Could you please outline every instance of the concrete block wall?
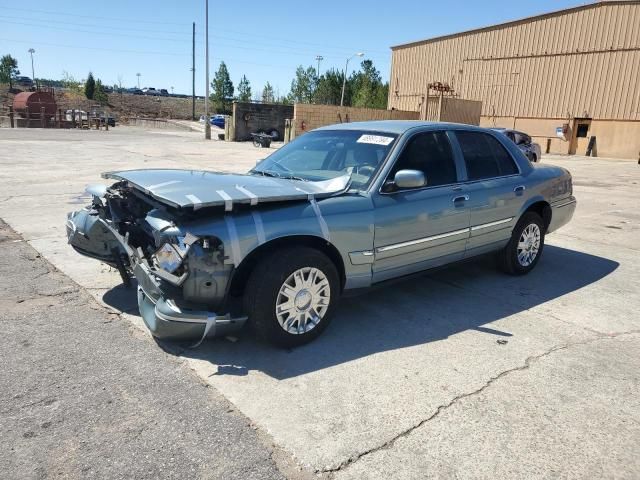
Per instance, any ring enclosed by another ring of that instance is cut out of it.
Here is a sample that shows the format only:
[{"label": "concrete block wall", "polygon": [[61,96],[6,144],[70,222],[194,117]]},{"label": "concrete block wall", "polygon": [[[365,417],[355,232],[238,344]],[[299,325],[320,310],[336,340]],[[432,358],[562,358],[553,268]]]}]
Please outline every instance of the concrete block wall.
[{"label": "concrete block wall", "polygon": [[386,110],[365,108],[345,107],[326,105],[300,104],[298,103],[294,105],[294,121],[295,135],[298,136],[306,132],[322,126],[340,123],[375,120],[415,120],[419,119],[419,112],[410,111]]},{"label": "concrete block wall", "polygon": [[232,139],[236,141],[251,140],[250,134],[261,130],[267,132],[273,129],[277,130],[279,134],[279,139],[283,138],[285,130],[285,119],[289,119],[293,117],[294,113],[294,107],[290,105],[274,104],[266,104],[246,102],[234,102],[233,107],[233,117],[232,117],[234,132]]}]

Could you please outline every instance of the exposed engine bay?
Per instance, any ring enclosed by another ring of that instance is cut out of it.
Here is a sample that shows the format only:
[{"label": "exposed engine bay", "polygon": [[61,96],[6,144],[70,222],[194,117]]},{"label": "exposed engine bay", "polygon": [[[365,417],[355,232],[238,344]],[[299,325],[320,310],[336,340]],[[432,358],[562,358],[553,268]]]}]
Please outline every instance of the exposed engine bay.
[{"label": "exposed engine bay", "polygon": [[197,237],[186,232],[177,225],[176,221],[188,222],[193,214],[161,204],[122,180],[107,188],[93,185],[86,190],[93,195],[91,205],[82,210],[69,214],[67,225],[69,241],[78,252],[106,263],[118,270],[125,284],[129,284],[131,277],[135,276],[141,284],[139,267],[143,265],[157,280],[163,283],[162,290],[172,290],[175,297],[203,305],[219,307],[225,295],[232,265],[225,265],[224,247],[216,237]]}]

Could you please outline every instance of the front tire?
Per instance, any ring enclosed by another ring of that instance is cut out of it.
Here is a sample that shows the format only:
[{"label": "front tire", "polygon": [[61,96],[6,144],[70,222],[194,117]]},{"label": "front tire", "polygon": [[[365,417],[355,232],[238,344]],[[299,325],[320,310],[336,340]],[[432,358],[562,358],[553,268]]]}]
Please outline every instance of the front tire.
[{"label": "front tire", "polygon": [[311,341],[320,335],[328,325],[340,292],[340,284],[336,267],[326,255],[315,249],[304,247],[296,247],[276,251],[261,261],[253,271],[245,288],[244,309],[249,318],[249,322],[260,337],[278,346],[287,348],[299,346]]},{"label": "front tire", "polygon": [[542,218],[537,214],[533,212],[527,212],[520,219],[513,230],[511,239],[505,248],[498,254],[499,266],[506,273],[513,275],[523,275],[529,273],[536,265],[542,254],[544,246],[545,227]]}]

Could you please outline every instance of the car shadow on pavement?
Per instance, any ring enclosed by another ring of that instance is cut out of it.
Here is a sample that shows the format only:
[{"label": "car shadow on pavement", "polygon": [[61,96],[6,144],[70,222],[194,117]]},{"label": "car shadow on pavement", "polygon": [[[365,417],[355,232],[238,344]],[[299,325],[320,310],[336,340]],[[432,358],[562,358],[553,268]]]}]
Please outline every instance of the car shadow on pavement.
[{"label": "car shadow on pavement", "polygon": [[487,257],[374,288],[366,293],[341,299],[332,323],[319,338],[307,345],[291,350],[278,349],[256,339],[250,331],[242,331],[236,343],[223,338],[208,340],[196,349],[177,349],[173,346],[158,342],[168,353],[178,353],[185,357],[208,361],[217,366],[216,375],[245,375],[252,370],[258,370],[276,379],[285,379],[341,364],[380,352],[409,347],[444,339],[459,332],[472,329],[502,341],[512,335],[491,323],[556,299],[598,281],[612,272],[620,265],[616,261],[546,244],[544,254],[536,268],[529,275],[518,277],[509,276],[496,271],[493,258]]}]

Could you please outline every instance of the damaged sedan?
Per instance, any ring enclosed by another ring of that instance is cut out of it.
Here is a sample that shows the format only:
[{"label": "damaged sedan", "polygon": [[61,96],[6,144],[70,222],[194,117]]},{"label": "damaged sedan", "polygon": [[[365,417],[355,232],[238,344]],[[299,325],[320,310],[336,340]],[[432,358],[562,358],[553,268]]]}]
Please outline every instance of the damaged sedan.
[{"label": "damaged sedan", "polygon": [[548,165],[532,165],[515,144],[499,133],[466,125],[405,121],[386,121],[341,124],[317,129],[280,148],[244,175],[203,171],[162,169],[109,172],[102,175],[116,183],[87,187],[93,199],[91,205],[67,216],[68,241],[78,253],[117,267],[124,281],[137,280],[139,312],[153,335],[159,339],[203,341],[207,337],[229,333],[249,322],[260,336],[280,346],[297,346],[314,339],[327,327],[341,294],[371,285],[487,253],[495,254],[503,271],[521,276],[534,268],[542,255],[545,236],[570,221],[576,206],[569,171]]}]

